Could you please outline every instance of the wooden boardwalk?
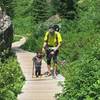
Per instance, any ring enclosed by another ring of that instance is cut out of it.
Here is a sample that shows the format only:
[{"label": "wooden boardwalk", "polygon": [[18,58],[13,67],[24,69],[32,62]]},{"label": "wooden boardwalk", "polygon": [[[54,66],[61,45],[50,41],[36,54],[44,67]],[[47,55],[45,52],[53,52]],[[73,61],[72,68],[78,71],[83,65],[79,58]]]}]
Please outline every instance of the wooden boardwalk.
[{"label": "wooden boardwalk", "polygon": [[[35,54],[31,52],[25,51],[19,48],[20,46],[26,42],[25,38],[22,38],[19,42],[13,43],[12,48],[16,54],[18,61],[21,67],[23,73],[26,79],[25,83],[22,89],[22,93],[18,95],[18,100],[56,100],[55,95],[55,94],[60,92],[62,91],[62,87],[58,84],[60,80],[62,83],[64,80],[64,78],[60,75],[58,75],[57,79],[53,79],[52,76],[48,77],[44,76],[40,78],[32,78],[32,59]],[[47,71],[47,67],[45,62],[43,60],[42,69],[42,73],[45,73]]]}]

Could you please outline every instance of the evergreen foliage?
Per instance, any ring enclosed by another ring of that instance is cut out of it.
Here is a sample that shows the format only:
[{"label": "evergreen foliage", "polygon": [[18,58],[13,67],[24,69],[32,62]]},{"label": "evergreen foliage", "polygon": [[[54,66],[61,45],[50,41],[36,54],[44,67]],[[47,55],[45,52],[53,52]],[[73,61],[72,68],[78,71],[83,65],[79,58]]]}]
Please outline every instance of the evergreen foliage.
[{"label": "evergreen foliage", "polygon": [[32,7],[32,19],[33,23],[37,23],[45,21],[48,17],[47,12],[47,4],[46,0],[33,0]]},{"label": "evergreen foliage", "polygon": [[13,1],[15,0],[0,0],[0,6],[4,9],[2,10],[6,10],[6,11],[9,16],[13,16],[14,14],[13,8],[14,6],[14,2]]},{"label": "evergreen foliage", "polygon": [[51,4],[54,9],[53,8],[53,13],[56,14],[57,12],[60,16],[70,19],[74,19],[76,11],[75,4],[74,0],[51,0]]}]

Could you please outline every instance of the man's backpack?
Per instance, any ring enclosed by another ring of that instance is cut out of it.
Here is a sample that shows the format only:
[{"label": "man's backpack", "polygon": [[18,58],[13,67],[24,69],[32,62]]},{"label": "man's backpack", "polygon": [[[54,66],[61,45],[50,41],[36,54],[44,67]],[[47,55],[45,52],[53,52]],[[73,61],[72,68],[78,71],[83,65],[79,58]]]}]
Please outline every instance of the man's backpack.
[{"label": "man's backpack", "polygon": [[53,26],[55,31],[59,32],[60,28],[59,29],[59,24],[58,26],[57,24]]}]

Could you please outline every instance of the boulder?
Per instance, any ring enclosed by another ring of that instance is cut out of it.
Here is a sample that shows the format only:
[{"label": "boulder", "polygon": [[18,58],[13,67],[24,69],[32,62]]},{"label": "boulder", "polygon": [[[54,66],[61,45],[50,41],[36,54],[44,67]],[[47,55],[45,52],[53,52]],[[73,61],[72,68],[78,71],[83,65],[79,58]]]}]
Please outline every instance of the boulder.
[{"label": "boulder", "polygon": [[9,16],[7,15],[6,14],[4,11],[2,11],[1,7],[0,10],[0,52],[2,52],[2,51],[7,49],[10,50],[11,49],[11,45],[13,40],[13,29],[11,20]]}]

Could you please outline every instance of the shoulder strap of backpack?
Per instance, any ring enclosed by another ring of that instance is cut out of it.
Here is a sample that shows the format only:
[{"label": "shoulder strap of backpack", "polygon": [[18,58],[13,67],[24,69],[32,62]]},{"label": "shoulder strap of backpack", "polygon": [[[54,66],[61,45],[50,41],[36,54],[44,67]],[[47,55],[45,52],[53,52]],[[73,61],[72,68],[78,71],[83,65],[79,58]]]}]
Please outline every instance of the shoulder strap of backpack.
[{"label": "shoulder strap of backpack", "polygon": [[49,33],[48,31],[47,39],[47,43],[48,43],[49,37]]},{"label": "shoulder strap of backpack", "polygon": [[56,45],[58,45],[58,33],[56,31]]}]

